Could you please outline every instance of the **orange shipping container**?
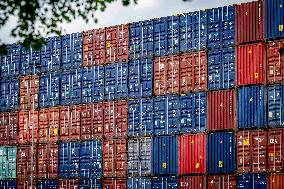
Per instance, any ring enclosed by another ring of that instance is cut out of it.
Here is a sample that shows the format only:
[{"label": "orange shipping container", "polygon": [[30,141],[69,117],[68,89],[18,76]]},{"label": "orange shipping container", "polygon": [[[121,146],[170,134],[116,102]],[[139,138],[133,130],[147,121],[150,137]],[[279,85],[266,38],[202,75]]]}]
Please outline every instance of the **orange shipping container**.
[{"label": "orange shipping container", "polygon": [[34,110],[25,110],[23,111],[19,111],[19,128],[18,143],[20,144],[33,143],[31,142],[37,143],[38,141],[38,111]]},{"label": "orange shipping container", "polygon": [[283,189],[284,187],[284,174],[270,174],[268,177],[268,184],[267,189]]}]

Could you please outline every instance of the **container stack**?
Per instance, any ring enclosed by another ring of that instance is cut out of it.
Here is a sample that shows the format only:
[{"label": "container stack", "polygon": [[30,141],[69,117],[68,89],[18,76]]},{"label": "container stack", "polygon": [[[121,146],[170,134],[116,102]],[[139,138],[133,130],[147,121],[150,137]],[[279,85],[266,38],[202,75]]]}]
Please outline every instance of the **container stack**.
[{"label": "container stack", "polygon": [[7,46],[7,55],[1,55],[0,152],[0,188],[21,189],[48,188],[73,189],[99,189],[103,188],[122,189],[161,189],[165,188],[180,189],[205,189],[264,188],[275,189],[284,188],[283,144],[284,140],[283,122],[284,92],[284,0],[279,0],[258,1],[216,8],[87,31],[56,37],[46,38],[46,44],[39,50],[27,49],[15,44]]}]

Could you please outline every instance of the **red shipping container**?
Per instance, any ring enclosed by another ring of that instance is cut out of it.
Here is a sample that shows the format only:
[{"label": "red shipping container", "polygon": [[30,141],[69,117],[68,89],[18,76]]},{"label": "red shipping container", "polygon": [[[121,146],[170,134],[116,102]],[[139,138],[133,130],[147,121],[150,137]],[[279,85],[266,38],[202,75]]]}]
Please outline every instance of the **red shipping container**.
[{"label": "red shipping container", "polygon": [[256,43],[258,44],[253,44],[243,45],[236,47],[236,56],[237,76],[237,85],[259,84],[265,84],[266,80],[266,48],[264,43]]},{"label": "red shipping container", "polygon": [[259,173],[266,172],[266,165],[267,167],[266,160],[267,155],[266,153],[267,137],[267,133],[266,131],[258,130],[255,130],[251,131],[238,131],[237,136],[237,171],[240,173],[246,172],[255,173]]},{"label": "red shipping container", "polygon": [[72,106],[65,106],[60,108],[60,135],[59,133],[60,139],[61,141],[65,141],[80,140],[80,136],[81,120],[81,106],[74,105]]},{"label": "red shipping container", "polygon": [[267,183],[267,189],[283,189],[284,187],[284,174],[271,174],[268,176]]},{"label": "red shipping container", "polygon": [[90,104],[82,105],[81,108],[81,139],[83,140],[98,139],[102,138],[103,134],[104,118],[104,103],[98,103],[96,104]]},{"label": "red shipping container", "polygon": [[108,177],[126,177],[126,157],[127,159],[126,144],[127,144],[126,139],[109,139],[111,140],[107,140],[103,141],[103,176]]},{"label": "red shipping container", "polygon": [[203,91],[207,89],[207,56],[205,51],[199,51],[201,52],[188,53],[182,54],[180,58],[180,92],[183,93],[187,93],[193,91]]},{"label": "red shipping container", "polygon": [[235,16],[236,22],[236,31],[235,35],[237,45],[238,44],[247,42],[251,42],[260,41],[264,40],[264,1],[261,0],[259,1],[245,3],[238,5],[236,5],[236,12]]},{"label": "red shipping container", "polygon": [[118,32],[117,52],[117,61],[120,62],[128,62],[128,47],[129,31],[128,27],[129,28],[128,24],[124,24],[117,26]]},{"label": "red shipping container", "polygon": [[33,180],[31,183],[31,179],[32,178],[28,177],[24,179],[17,179],[17,182],[16,186],[17,184],[17,189],[36,189],[36,183],[34,179]]},{"label": "red shipping container", "polygon": [[274,129],[268,131],[268,171],[271,172],[283,172],[284,168],[284,161],[283,157],[284,149],[282,145],[284,144],[284,130],[282,129]]},{"label": "red shipping container", "polygon": [[201,134],[192,134],[180,135],[178,139],[178,158],[179,156],[178,163],[178,172],[179,174],[200,173],[205,173],[206,171],[206,147],[205,143],[206,139],[205,135],[200,133]]},{"label": "red shipping container", "polygon": [[39,84],[39,76],[35,75],[31,75],[29,76],[25,76],[20,78],[20,108],[21,110],[25,110],[36,109],[38,106],[38,102]]},{"label": "red shipping container", "polygon": [[38,111],[34,110],[25,110],[23,111],[19,111],[19,128],[18,143],[20,144],[33,143],[31,142],[37,143],[38,141]]},{"label": "red shipping container", "polygon": [[167,78],[166,80],[167,62],[167,58],[165,57],[159,57],[154,59],[154,94],[157,95],[162,95],[166,94]]},{"label": "red shipping container", "polygon": [[94,53],[93,55],[94,47],[94,30],[83,31],[83,61],[82,66],[92,66],[94,61]]},{"label": "red shipping container", "polygon": [[18,128],[18,112],[3,112],[1,113],[0,114],[1,119],[0,132],[0,145],[15,145],[17,144]]},{"label": "red shipping container", "polygon": [[270,83],[283,83],[284,81],[284,40],[280,40],[278,41],[273,41],[268,43],[267,46],[267,81]]},{"label": "red shipping container", "polygon": [[94,30],[94,53],[93,64],[96,65],[103,65],[105,62],[106,57],[105,42],[105,29],[98,29]]},{"label": "red shipping container", "polygon": [[206,189],[206,177],[204,176],[182,176],[178,178],[178,183],[179,189]]},{"label": "red shipping container", "polygon": [[207,189],[236,189],[236,177],[232,175],[216,175],[214,176],[208,176],[207,179]]},{"label": "red shipping container", "polygon": [[53,179],[57,178],[58,168],[58,145],[56,144],[45,144],[43,145],[39,145],[37,151],[38,159],[37,157],[38,175],[37,173],[38,178],[42,179],[44,178]]},{"label": "red shipping container", "polygon": [[210,130],[224,130],[229,129],[227,130],[235,129],[235,120],[236,98],[236,94],[234,90],[227,90],[223,91],[217,91],[211,92],[207,94],[207,129]]},{"label": "red shipping container", "polygon": [[114,101],[104,102],[104,136],[106,137],[110,137],[114,136],[115,131],[115,127],[116,107],[116,102]]},{"label": "red shipping container", "polygon": [[58,141],[59,120],[60,122],[59,115],[59,108],[55,108],[57,107],[53,108],[46,108],[40,109],[39,114],[39,143],[45,143],[49,142],[53,143]]},{"label": "red shipping container", "polygon": [[37,173],[36,169],[36,165],[37,149],[35,145],[32,149],[32,146],[19,146],[17,152],[17,179],[24,181],[25,179],[33,177],[34,178],[36,177],[36,173]]},{"label": "red shipping container", "polygon": [[111,26],[113,27],[106,28],[106,63],[112,63],[116,62],[117,58],[117,49],[118,35],[118,31],[117,27],[119,26]]},{"label": "red shipping container", "polygon": [[106,189],[126,189],[126,179],[124,178],[105,178],[107,179],[103,179],[103,188]]},{"label": "red shipping container", "polygon": [[58,182],[58,189],[79,189],[79,180],[77,179],[59,179]]}]

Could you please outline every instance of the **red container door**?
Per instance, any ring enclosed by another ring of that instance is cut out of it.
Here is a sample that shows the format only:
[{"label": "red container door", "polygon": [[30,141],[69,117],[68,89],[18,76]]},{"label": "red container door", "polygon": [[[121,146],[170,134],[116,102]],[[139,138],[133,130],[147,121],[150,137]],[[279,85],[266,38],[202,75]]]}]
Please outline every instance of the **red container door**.
[{"label": "red container door", "polygon": [[205,173],[206,169],[206,165],[205,140],[205,135],[203,134],[186,134],[188,135],[183,135],[179,136],[178,153],[180,154],[178,155],[179,159],[178,162],[179,168],[178,170],[179,174],[201,173]]},{"label": "red container door", "polygon": [[112,63],[116,62],[117,58],[117,34],[118,36],[117,26],[113,26],[106,29],[106,63]]},{"label": "red container door", "polygon": [[173,94],[171,93],[179,94],[180,89],[179,88],[179,69],[180,57],[175,55],[170,55],[172,56],[167,57],[167,74],[166,78],[167,83],[166,88],[167,86],[167,94]]},{"label": "red container door", "polygon": [[216,91],[208,93],[207,97],[208,109],[207,113],[208,112],[207,116],[208,124],[207,129],[210,130],[226,130],[226,129],[230,130],[235,129],[235,119],[236,99],[236,95],[234,90],[227,90],[225,91]]},{"label": "red container door", "polygon": [[267,189],[283,189],[284,187],[284,174],[270,174],[268,177]]},{"label": "red container door", "polygon": [[108,177],[112,177],[114,174],[114,169],[115,153],[114,149],[115,151],[114,141],[112,140],[106,140],[108,141],[103,141],[103,155],[102,153],[103,159],[103,176]]},{"label": "red container door", "polygon": [[48,147],[48,152],[47,150],[48,154],[48,165],[47,163],[48,167],[47,166],[48,173],[48,178],[52,179],[56,179],[58,176],[58,145],[56,144],[49,144]]},{"label": "red container door", "polygon": [[49,141],[48,132],[49,134],[49,110],[46,108],[42,108],[44,109],[40,109],[39,114],[39,143],[45,143]]},{"label": "red container door", "polygon": [[84,140],[89,140],[93,138],[93,132],[92,134],[93,128],[93,107],[92,109],[93,104],[86,104],[81,106],[81,139]]},{"label": "red container door", "polygon": [[48,152],[47,145],[39,145],[37,151],[38,156],[37,159],[38,172],[37,176],[39,179],[43,179],[47,178],[48,174]]},{"label": "red container door", "polygon": [[232,175],[218,175],[214,176],[208,176],[207,179],[207,188],[210,189],[236,189],[236,177]]},{"label": "red container door", "polygon": [[57,142],[59,137],[59,132],[60,112],[59,108],[55,107],[54,108],[50,108],[49,111],[49,133],[48,131],[49,137],[49,142],[54,143],[52,142]]},{"label": "red container door", "polygon": [[283,129],[273,129],[275,130],[270,130],[268,133],[268,171],[271,172],[283,172],[284,168],[284,162],[283,157],[282,157],[284,152],[283,143],[284,142]]},{"label": "red container door", "polygon": [[32,143],[32,142],[37,143],[38,137],[38,111],[32,110],[28,111],[20,111],[19,114],[19,133],[18,140],[19,144],[23,144]]},{"label": "red container door", "polygon": [[237,134],[237,172],[241,173],[246,172],[250,172],[251,170],[251,155],[250,151],[251,135],[250,131],[239,131]]},{"label": "red container door", "polygon": [[92,127],[93,137],[95,139],[99,139],[103,137],[104,129],[104,111],[105,107],[103,102],[99,102],[101,103],[93,104],[92,108],[93,116],[93,129]]},{"label": "red container door", "polygon": [[95,30],[94,31],[94,61],[94,65],[103,65],[105,62],[106,57],[105,42],[105,29],[97,29]]},{"label": "red container door", "polygon": [[64,106],[60,108],[60,134],[59,132],[60,139],[61,141],[65,141],[69,139],[69,125],[71,124],[70,121],[70,111],[71,111],[69,106],[65,106],[64,108]]},{"label": "red container door", "polygon": [[128,124],[128,105],[127,101],[123,100],[119,101],[117,101],[116,106],[116,115],[115,132],[113,137],[118,138],[125,137],[127,136]]},{"label": "red container door", "polygon": [[104,134],[105,137],[109,137],[111,138],[115,136],[116,122],[115,117],[116,119],[116,102],[114,101],[104,102]]},{"label": "red container door", "polygon": [[263,43],[259,43],[255,44],[243,45],[236,47],[236,55],[237,77],[237,85],[261,84],[265,84],[266,80],[266,51],[265,44]]},{"label": "red container door", "polygon": [[38,106],[38,102],[39,84],[39,76],[35,75],[30,75],[32,76],[28,76],[22,77],[20,79],[20,108],[21,110],[25,110],[36,109]]},{"label": "red container door", "polygon": [[255,173],[262,173],[266,172],[267,163],[266,162],[267,156],[266,152],[267,142],[267,132],[265,131],[261,131],[257,130],[259,131],[252,131],[252,147],[251,151],[252,157],[252,172]]},{"label": "red container door", "polygon": [[117,58],[118,62],[128,62],[128,48],[129,30],[129,26],[127,25],[122,24],[117,27],[118,33],[117,51]]},{"label": "red container door", "polygon": [[206,189],[206,177],[204,176],[182,176],[178,178],[178,183],[179,189]]},{"label": "red container door", "polygon": [[267,81],[270,83],[283,83],[284,81],[284,51],[283,53],[284,45],[284,40],[279,40],[281,41],[277,41],[269,42],[267,45]]},{"label": "red container door", "polygon": [[82,66],[92,66],[94,61],[94,57],[93,53],[94,49],[94,30],[90,30],[83,32],[83,61]]},{"label": "red container door", "polygon": [[37,151],[36,147],[32,148],[31,146],[20,146],[19,148],[18,146],[17,157],[17,179],[24,181],[26,180],[32,176],[33,176],[34,179],[36,176],[37,171],[36,166],[37,168],[36,163]]},{"label": "red container door", "polygon": [[126,146],[127,144],[126,139],[115,139],[115,166],[115,177],[126,177],[126,161],[127,157]]},{"label": "red container door", "polygon": [[103,180],[103,188],[106,189],[126,189],[126,179],[122,179],[116,178],[118,179],[111,178],[107,178]]},{"label": "red container door", "polygon": [[58,188],[61,189],[79,189],[79,180],[77,179],[59,179],[58,182]]},{"label": "red container door", "polygon": [[70,114],[71,124],[69,126],[69,139],[74,140],[80,140],[80,136],[81,120],[81,106],[73,105],[75,106],[71,106],[71,116]]},{"label": "red container door", "polygon": [[0,145],[15,145],[17,144],[18,130],[18,112],[10,112],[12,113],[7,112],[4,112],[0,113],[1,122],[0,129]]},{"label": "red container door", "polygon": [[165,95],[166,93],[166,82],[167,82],[166,78],[167,62],[167,58],[165,57],[159,57],[154,59],[154,94],[158,96],[159,95]]},{"label": "red container door", "polygon": [[25,179],[17,179],[17,189],[36,189],[36,182],[34,181],[31,182],[31,178],[29,177]]}]

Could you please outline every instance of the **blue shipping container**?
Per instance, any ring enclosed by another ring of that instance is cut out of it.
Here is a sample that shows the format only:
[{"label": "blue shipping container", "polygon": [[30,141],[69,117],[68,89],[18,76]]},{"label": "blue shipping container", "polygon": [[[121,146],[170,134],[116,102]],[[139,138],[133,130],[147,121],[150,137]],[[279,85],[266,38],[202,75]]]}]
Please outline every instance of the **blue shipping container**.
[{"label": "blue shipping container", "polygon": [[96,178],[92,178],[88,179],[80,179],[79,182],[79,189],[102,189],[102,185],[100,179]]},{"label": "blue shipping container", "polygon": [[202,92],[204,93],[190,93],[185,96],[181,96],[180,99],[180,108],[179,106],[180,114],[180,131],[184,133],[189,132],[195,132],[204,131],[206,128],[206,110],[207,104],[206,93]]},{"label": "blue shipping container", "polygon": [[1,55],[1,62],[0,60],[1,66],[1,78],[13,78],[18,76],[19,75],[20,59],[21,50],[21,46],[14,44],[10,45],[8,45],[6,49],[7,50],[6,54]]},{"label": "blue shipping container", "polygon": [[273,39],[281,37],[284,37],[284,0],[266,0],[265,3],[265,27],[266,39]]},{"label": "blue shipping container", "polygon": [[60,92],[60,74],[56,72],[48,72],[50,73],[40,76],[39,85],[39,106],[42,107],[53,107],[59,105],[60,101],[59,102]]},{"label": "blue shipping container", "polygon": [[76,69],[80,67],[82,63],[82,33],[74,33],[72,34],[68,34],[61,37],[62,45],[62,69],[67,69],[74,68]]},{"label": "blue shipping container", "polygon": [[215,8],[207,10],[208,33],[207,36],[208,43],[207,47],[212,48],[228,47],[230,45],[234,45],[235,43],[235,7],[233,6],[225,6],[223,7]]},{"label": "blue shipping container", "polygon": [[230,47],[226,48],[216,49],[208,51],[208,89],[212,90],[227,89],[231,88],[235,86],[235,48],[233,47]]},{"label": "blue shipping container", "polygon": [[94,94],[93,95],[93,102],[98,102],[104,100],[104,93],[105,87],[104,85],[105,71],[103,66],[95,66],[93,69],[93,77],[92,77],[94,81],[94,85],[92,90]]},{"label": "blue shipping container", "polygon": [[127,189],[152,189],[151,185],[151,181],[150,178],[138,177],[139,178],[135,177],[137,178],[128,178],[127,183]]},{"label": "blue shipping container", "polygon": [[116,92],[116,97],[119,99],[128,97],[128,63],[117,63],[116,66],[117,66],[116,71],[117,69],[116,77],[117,75],[116,84],[117,87]]},{"label": "blue shipping container", "polygon": [[85,67],[83,68],[82,69],[82,103],[89,103],[93,102],[93,94],[94,84],[94,68],[92,67]]},{"label": "blue shipping container", "polygon": [[151,180],[151,184],[153,189],[178,189],[178,180],[177,178],[167,177],[160,177],[158,178],[154,178]]},{"label": "blue shipping container", "polygon": [[235,145],[235,134],[231,132],[221,132],[219,133],[212,133],[208,134],[207,139],[207,155],[206,162],[207,172],[208,174],[225,173],[231,173],[235,172],[236,168]]},{"label": "blue shipping container", "polygon": [[106,101],[107,100],[112,100],[116,99],[116,89],[117,85],[116,80],[116,64],[110,64],[105,66],[105,93],[104,93]]},{"label": "blue shipping container", "polygon": [[164,175],[177,174],[178,164],[177,144],[177,140],[176,136],[159,136],[153,138],[151,162],[152,172],[153,175]]},{"label": "blue shipping container", "polygon": [[153,27],[154,29],[154,55],[157,56],[165,56],[167,53],[167,28],[166,30],[167,22],[167,18],[163,17],[164,18],[160,18],[154,19]]},{"label": "blue shipping container", "polygon": [[266,189],[267,185],[266,175],[264,174],[244,174],[246,175],[237,176],[237,188],[240,189],[250,189],[248,188],[257,189]]},{"label": "blue shipping container", "polygon": [[167,19],[167,43],[166,41],[167,47],[167,54],[177,54],[175,53],[179,52],[179,39],[180,35],[179,31],[180,25],[179,16],[168,16]]},{"label": "blue shipping container", "polygon": [[83,178],[87,178],[100,177],[102,174],[102,145],[101,141],[95,140],[93,141],[86,141],[81,143],[80,150],[80,177]]},{"label": "blue shipping container", "polygon": [[[28,49],[27,50],[22,47],[21,52],[20,70],[20,75],[29,75],[38,74],[39,72],[40,65],[40,61],[39,52],[35,53],[35,52],[32,48]],[[32,57],[32,53],[30,52],[33,52],[34,57]]]},{"label": "blue shipping container", "polygon": [[0,189],[16,189],[17,188],[16,185],[16,180],[14,179],[12,180],[0,180]]},{"label": "blue shipping container", "polygon": [[128,103],[128,136],[145,136],[150,135],[152,134],[153,124],[153,100],[151,99],[141,99],[137,100],[129,100]]},{"label": "blue shipping container", "polygon": [[197,11],[192,13],[182,14],[180,17],[180,51],[183,52],[198,51],[206,48],[207,46],[207,15],[206,11]]},{"label": "blue shipping container", "polygon": [[153,134],[160,135],[178,133],[179,129],[179,97],[177,96],[161,96],[159,97],[155,97],[153,103],[154,111],[153,122],[154,120],[153,130]]},{"label": "blue shipping container", "polygon": [[19,80],[17,79],[3,79],[1,82],[1,111],[17,110],[19,105]]},{"label": "blue shipping container", "polygon": [[244,87],[238,90],[237,99],[237,124],[238,128],[252,128],[256,127],[259,128],[266,127],[266,90],[264,86],[253,86],[249,87]]},{"label": "blue shipping container", "polygon": [[276,85],[268,87],[268,125],[272,127],[283,127],[284,125],[284,85]]},{"label": "blue shipping container", "polygon": [[58,185],[57,180],[38,180],[36,183],[36,188],[39,189],[56,189],[58,188],[57,183]]}]

